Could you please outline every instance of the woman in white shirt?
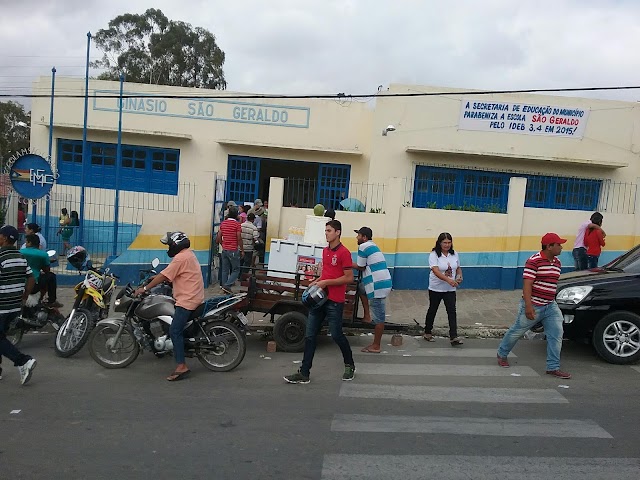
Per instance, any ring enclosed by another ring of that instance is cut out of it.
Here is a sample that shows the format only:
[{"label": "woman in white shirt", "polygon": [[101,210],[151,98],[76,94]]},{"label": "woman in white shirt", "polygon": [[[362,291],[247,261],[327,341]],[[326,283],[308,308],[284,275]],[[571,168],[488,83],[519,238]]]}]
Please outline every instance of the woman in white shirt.
[{"label": "woman in white shirt", "polygon": [[[34,234],[38,236],[40,240],[40,244],[39,249],[47,252],[47,243],[45,238],[41,232],[41,227],[36,223],[29,223],[25,225],[25,235]],[[22,248],[26,248],[26,242],[20,247]]]},{"label": "woman in white shirt", "polygon": [[452,346],[464,344],[457,332],[456,297],[456,289],[462,281],[462,271],[458,255],[454,252],[452,237],[449,233],[444,232],[439,235],[435,245],[429,256],[430,273],[429,278],[429,306],[426,316],[425,328],[423,338],[428,341],[435,341],[432,332],[435,318],[440,302],[444,300],[448,318],[450,342]]}]

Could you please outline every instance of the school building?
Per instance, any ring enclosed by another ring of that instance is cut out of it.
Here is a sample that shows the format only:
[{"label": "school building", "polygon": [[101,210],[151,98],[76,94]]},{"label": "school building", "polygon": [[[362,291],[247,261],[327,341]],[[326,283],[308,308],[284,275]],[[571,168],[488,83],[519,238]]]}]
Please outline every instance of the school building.
[{"label": "school building", "polygon": [[[224,201],[251,202],[257,197],[269,201],[268,238],[285,238],[291,226],[303,226],[315,203],[336,209],[344,227],[344,242],[354,253],[357,247],[353,230],[365,225],[370,226],[392,269],[394,288],[428,288],[428,255],[439,232],[449,231],[461,256],[467,288],[518,288],[521,269],[527,257],[539,248],[539,237],[551,230],[570,239],[561,258],[566,267],[572,266],[571,247],[578,226],[596,210],[603,212],[607,241],[601,264],[634,246],[640,236],[636,191],[639,176],[640,112],[636,103],[553,96],[510,94],[485,94],[423,86],[393,85],[383,94],[399,94],[368,99],[274,99],[240,98],[249,94],[126,83],[122,103],[122,155],[117,161],[119,82],[91,80],[89,86],[87,151],[83,161],[84,80],[57,77],[53,126],[49,125],[51,78],[43,77],[34,83],[32,108],[31,149],[47,152],[50,127],[53,131],[52,161],[60,175],[50,197],[47,239],[55,245],[58,209],[80,210],[81,197],[84,201],[82,242],[94,257],[110,261],[113,268],[131,279],[156,256],[168,262],[159,238],[168,230],[184,230],[192,239],[192,244],[207,276],[214,256],[211,239]],[[36,219],[43,224],[44,200],[37,205]]]}]

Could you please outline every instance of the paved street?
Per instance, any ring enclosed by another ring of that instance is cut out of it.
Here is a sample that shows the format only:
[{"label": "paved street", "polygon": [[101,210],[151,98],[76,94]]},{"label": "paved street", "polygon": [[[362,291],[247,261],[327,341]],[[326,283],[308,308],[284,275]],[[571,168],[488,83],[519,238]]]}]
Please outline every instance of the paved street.
[{"label": "paved street", "polygon": [[[509,291],[493,290],[470,290],[460,289],[457,293],[457,309],[460,334],[476,337],[499,336],[513,323],[521,294],[520,290]],[[414,319],[424,326],[426,312],[428,305],[428,294],[426,290],[393,290],[387,302],[388,321],[401,324],[415,325]],[[58,289],[58,298],[64,305],[61,312],[68,314],[73,303],[74,293],[73,288],[63,287]],[[446,311],[441,303],[435,322],[436,328],[434,333],[438,335],[448,335]],[[249,314],[252,324],[258,327],[268,324],[268,318],[259,313]],[[205,293],[206,298],[220,294],[217,287],[211,287]]]},{"label": "paved street", "polygon": [[351,336],[358,370],[354,382],[342,382],[340,353],[327,336],[321,338],[310,385],[287,385],[281,376],[296,370],[301,354],[265,353],[265,341],[254,334],[249,339],[246,359],[235,371],[220,375],[208,371],[191,359],[192,377],[174,385],[162,379],[172,370],[172,359],[156,359],[146,353],[124,370],[107,370],[94,363],[86,350],[68,360],[54,356],[52,334],[30,334],[24,338],[22,348],[38,358],[38,367],[29,386],[19,387],[17,371],[5,363],[4,377],[0,382],[0,431],[4,432],[0,453],[1,477],[16,479],[146,479],[150,478],[211,479],[504,479],[638,479],[640,448],[637,434],[639,367],[609,365],[599,360],[586,345],[564,344],[563,367],[574,374],[574,379],[563,381],[544,375],[545,341],[521,341],[515,349],[510,370],[495,366],[496,339],[473,339],[453,350],[444,339],[431,344],[405,335],[402,347],[391,347],[386,336],[383,355],[360,354],[359,349],[370,341],[370,336]]}]

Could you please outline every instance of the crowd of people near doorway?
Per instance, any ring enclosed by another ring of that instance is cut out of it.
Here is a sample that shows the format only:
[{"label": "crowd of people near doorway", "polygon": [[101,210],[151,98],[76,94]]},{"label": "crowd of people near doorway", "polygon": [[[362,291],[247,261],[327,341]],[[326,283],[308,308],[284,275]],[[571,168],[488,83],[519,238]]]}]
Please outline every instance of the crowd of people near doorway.
[{"label": "crowd of people near doorway", "polygon": [[231,293],[231,289],[240,276],[241,270],[247,270],[264,261],[268,214],[268,203],[256,198],[252,205],[248,204],[238,205],[233,201],[226,202],[222,220],[216,238],[216,242],[221,248],[219,255],[219,274],[218,278],[221,289],[226,293]]}]

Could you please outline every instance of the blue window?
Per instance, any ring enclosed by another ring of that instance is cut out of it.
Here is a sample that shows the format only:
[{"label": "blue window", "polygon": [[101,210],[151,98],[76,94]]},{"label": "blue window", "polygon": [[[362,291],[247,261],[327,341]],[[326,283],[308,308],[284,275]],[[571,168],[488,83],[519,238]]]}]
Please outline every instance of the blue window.
[{"label": "blue window", "polygon": [[525,202],[525,207],[533,207],[555,209],[578,210],[596,210],[600,193],[600,189],[602,184],[602,180],[543,176],[528,175]]},{"label": "blue window", "polygon": [[318,198],[317,203],[322,204],[327,209],[331,208],[337,211],[340,207],[340,202],[348,197],[349,193],[350,171],[350,166],[342,164],[319,164],[319,179]]},{"label": "blue window", "polygon": [[420,208],[461,209],[498,212],[506,212],[508,196],[509,174],[497,172],[491,172],[423,166],[417,166],[413,196],[413,207]]},{"label": "blue window", "polygon": [[596,210],[602,181],[600,180],[482,171],[426,166],[417,166],[414,184],[413,206],[417,208],[436,208],[474,210],[497,212],[506,212],[509,182],[512,176],[527,177],[525,207],[576,210]]},{"label": "blue window", "polygon": [[[119,175],[119,189],[123,190],[175,195],[178,193],[179,150],[140,146],[122,145],[122,156]],[[87,142],[88,156],[85,166],[85,186],[112,189],[116,188],[117,144]],[[82,172],[82,141],[74,140],[58,139],[58,169],[60,176],[57,182],[68,185],[80,185]]]}]

